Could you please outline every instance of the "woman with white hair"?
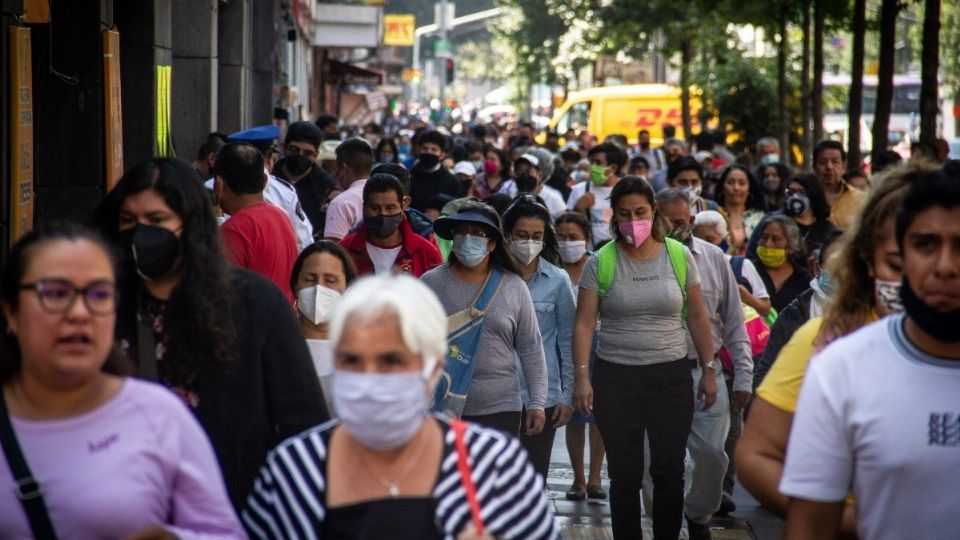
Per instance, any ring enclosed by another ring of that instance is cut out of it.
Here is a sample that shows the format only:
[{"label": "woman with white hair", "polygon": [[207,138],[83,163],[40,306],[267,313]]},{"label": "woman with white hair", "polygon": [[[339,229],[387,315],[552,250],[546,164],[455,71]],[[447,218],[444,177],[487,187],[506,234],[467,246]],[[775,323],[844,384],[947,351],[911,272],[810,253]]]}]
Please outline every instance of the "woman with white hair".
[{"label": "woman with white hair", "polygon": [[330,325],[330,338],[336,352],[331,395],[340,419],[311,429],[283,442],[267,458],[241,516],[252,538],[522,538],[527,539],[556,538],[559,534],[544,491],[543,480],[534,470],[518,441],[498,431],[428,415],[428,406],[447,351],[447,315],[431,289],[412,278],[387,276],[362,279],[348,290],[337,307]]},{"label": "woman with white hair", "polygon": [[[752,261],[748,258],[741,256],[734,257],[727,254],[727,260],[731,263],[737,282],[742,303],[756,310],[761,316],[765,317],[770,313],[771,305],[768,293],[764,283]],[[723,215],[717,211],[710,210],[698,213],[695,218],[693,232],[694,236],[718,246],[727,253],[729,238],[727,223]]]}]

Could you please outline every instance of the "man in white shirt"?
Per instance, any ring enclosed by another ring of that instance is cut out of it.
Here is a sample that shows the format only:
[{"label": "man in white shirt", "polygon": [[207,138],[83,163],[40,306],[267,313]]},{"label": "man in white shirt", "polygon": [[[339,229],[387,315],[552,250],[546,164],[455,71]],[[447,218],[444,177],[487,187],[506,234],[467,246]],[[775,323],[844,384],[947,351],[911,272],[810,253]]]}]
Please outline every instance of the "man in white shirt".
[{"label": "man in white shirt", "polygon": [[906,314],[888,317],[838,340],[810,361],[791,430],[780,491],[790,497],[786,537],[800,539],[836,537],[847,494],[853,494],[857,534],[865,539],[956,538],[957,472],[960,467],[960,272],[960,168],[954,163],[939,171],[917,175],[904,198],[896,221],[896,233],[904,264],[900,294]]},{"label": "man in white shirt", "polygon": [[566,210],[566,204],[561,194],[555,189],[545,183],[553,173],[554,167],[552,156],[547,150],[539,148],[529,148],[527,152],[517,159],[514,164],[515,178],[511,185],[505,184],[504,192],[514,198],[521,193],[531,193],[538,196],[543,200],[551,218],[555,219]]},{"label": "man in white shirt", "polygon": [[590,167],[589,178],[573,187],[568,200],[568,209],[581,213],[585,213],[591,221],[594,247],[598,247],[612,238],[610,227],[613,214],[609,199],[613,187],[619,179],[620,172],[626,163],[626,155],[616,144],[604,143],[592,147],[588,152]]},{"label": "man in white shirt", "polygon": [[344,142],[337,147],[336,154],[338,166],[337,177],[344,191],[332,200],[327,210],[324,231],[325,238],[337,242],[343,238],[359,223],[363,216],[363,188],[369,175],[373,162],[373,151],[366,139],[354,138]]}]

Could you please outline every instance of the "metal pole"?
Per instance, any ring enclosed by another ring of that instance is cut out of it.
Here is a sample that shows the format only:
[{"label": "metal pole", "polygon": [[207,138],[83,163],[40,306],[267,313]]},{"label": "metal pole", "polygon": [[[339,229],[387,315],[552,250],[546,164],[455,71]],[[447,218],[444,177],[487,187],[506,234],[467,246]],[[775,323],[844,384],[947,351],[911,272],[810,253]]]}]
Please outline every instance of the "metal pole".
[{"label": "metal pole", "polygon": [[[439,118],[442,123],[445,119],[444,115],[445,107],[445,94],[446,78],[445,68],[446,54],[437,56],[438,69],[440,112]],[[448,13],[448,0],[441,0],[440,5],[439,28],[440,38],[441,42],[445,44],[447,39],[448,27],[447,15]]]}]

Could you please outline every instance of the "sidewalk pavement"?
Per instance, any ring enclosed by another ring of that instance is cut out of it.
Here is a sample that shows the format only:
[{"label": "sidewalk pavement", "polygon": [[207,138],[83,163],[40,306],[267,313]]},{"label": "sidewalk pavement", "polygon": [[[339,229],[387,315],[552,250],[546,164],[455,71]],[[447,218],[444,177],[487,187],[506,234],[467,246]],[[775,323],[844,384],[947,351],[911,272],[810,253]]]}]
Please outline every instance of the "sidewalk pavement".
[{"label": "sidewalk pavement", "polygon": [[[547,482],[548,494],[562,528],[562,537],[567,540],[613,539],[608,501],[590,501],[574,502],[565,499],[565,492],[572,485],[573,473],[565,443],[565,429],[561,428],[556,435]],[[750,495],[737,484],[733,497],[738,509],[728,517],[714,519],[710,524],[713,538],[717,540],[775,540],[782,537],[783,521],[764,509]],[[653,538],[652,523],[649,517],[643,517],[644,538]],[[603,486],[609,489],[609,478],[604,464],[602,479]],[[687,539],[685,524],[680,538]],[[585,446],[586,461],[589,462],[589,448]]]}]

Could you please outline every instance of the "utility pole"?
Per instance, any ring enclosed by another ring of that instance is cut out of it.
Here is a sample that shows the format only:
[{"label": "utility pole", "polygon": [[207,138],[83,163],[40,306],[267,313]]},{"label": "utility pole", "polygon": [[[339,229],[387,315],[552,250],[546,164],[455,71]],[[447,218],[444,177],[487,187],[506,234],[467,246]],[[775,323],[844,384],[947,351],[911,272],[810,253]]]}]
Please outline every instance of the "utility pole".
[{"label": "utility pole", "polygon": [[438,75],[440,111],[439,117],[441,121],[445,120],[444,116],[445,106],[445,85],[446,87],[444,63],[450,51],[446,48],[448,33],[448,0],[441,0],[440,3],[438,22],[440,39],[443,49],[443,54],[436,54],[437,67],[436,71]]}]

